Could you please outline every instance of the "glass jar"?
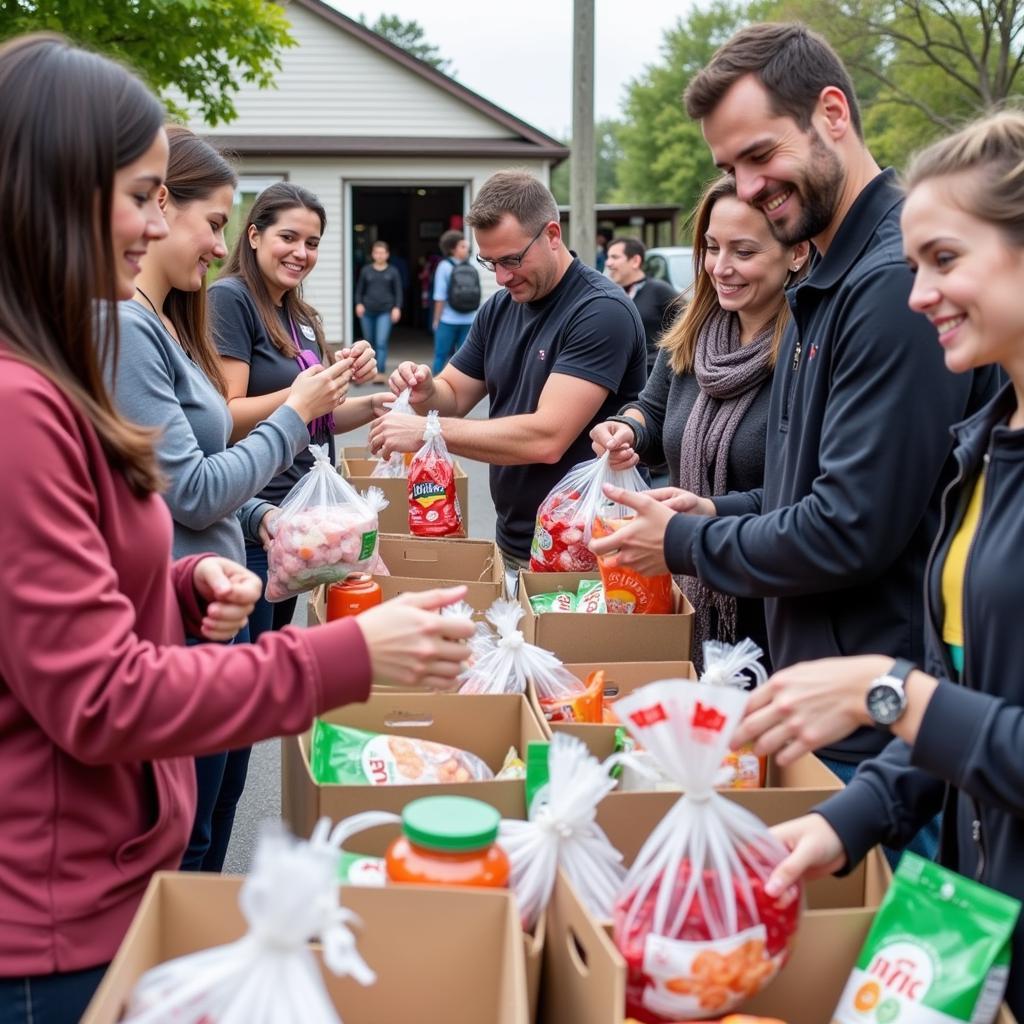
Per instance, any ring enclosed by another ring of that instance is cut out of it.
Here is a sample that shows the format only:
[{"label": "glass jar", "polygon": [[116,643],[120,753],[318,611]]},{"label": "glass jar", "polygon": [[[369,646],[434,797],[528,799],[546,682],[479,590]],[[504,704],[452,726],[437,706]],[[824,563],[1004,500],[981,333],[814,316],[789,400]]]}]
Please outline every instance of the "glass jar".
[{"label": "glass jar", "polygon": [[351,573],[344,581],[330,585],[328,589],[326,619],[330,621],[347,616],[357,615],[371,607],[381,604],[383,599],[380,585],[368,573]]},{"label": "glass jar", "polygon": [[391,844],[386,855],[386,869],[389,882],[496,888],[507,887],[510,869],[507,855],[496,843],[500,822],[500,812],[486,803],[461,796],[434,796],[411,801],[402,812],[402,835]]}]

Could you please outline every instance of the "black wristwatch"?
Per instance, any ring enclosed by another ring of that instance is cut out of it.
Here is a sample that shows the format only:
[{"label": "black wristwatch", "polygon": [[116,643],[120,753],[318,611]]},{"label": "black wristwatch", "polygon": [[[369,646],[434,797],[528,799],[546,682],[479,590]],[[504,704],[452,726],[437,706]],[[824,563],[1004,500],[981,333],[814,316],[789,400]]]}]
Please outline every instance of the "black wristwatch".
[{"label": "black wristwatch", "polygon": [[892,666],[886,674],[874,680],[866,696],[867,711],[875,726],[887,730],[902,717],[906,709],[907,701],[904,684],[907,676],[918,667],[912,662],[903,658],[895,660]]}]

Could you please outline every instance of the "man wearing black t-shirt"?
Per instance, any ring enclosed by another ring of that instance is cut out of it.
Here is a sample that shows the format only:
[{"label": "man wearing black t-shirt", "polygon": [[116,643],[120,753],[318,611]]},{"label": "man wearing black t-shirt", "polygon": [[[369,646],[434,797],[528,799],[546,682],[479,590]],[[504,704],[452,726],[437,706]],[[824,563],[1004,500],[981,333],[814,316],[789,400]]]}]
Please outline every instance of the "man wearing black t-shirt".
[{"label": "man wearing black t-shirt", "polygon": [[[491,464],[491,492],[497,514],[497,541],[510,565],[527,562],[538,505],[570,467],[592,457],[589,430],[637,396],[647,379],[644,331],[634,305],[619,287],[579,261],[563,244],[555,200],[546,187],[526,172],[498,172],[484,183],[465,220],[474,230],[481,265],[494,272],[501,289],[481,307],[465,343],[437,378],[425,364],[402,363],[390,378],[394,393],[411,386],[415,411],[439,410],[444,438],[451,453]],[[394,414],[377,419],[370,433],[370,449],[385,458],[395,451],[414,451],[422,445],[423,423],[419,418]],[[463,418],[487,395],[491,403],[487,421]]]}]

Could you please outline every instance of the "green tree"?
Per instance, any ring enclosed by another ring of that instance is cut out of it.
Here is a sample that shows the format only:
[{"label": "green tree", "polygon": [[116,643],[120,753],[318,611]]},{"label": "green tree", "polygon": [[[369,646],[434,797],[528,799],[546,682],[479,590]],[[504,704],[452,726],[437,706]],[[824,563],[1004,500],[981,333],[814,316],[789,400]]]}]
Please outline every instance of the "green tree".
[{"label": "green tree", "polygon": [[629,84],[624,109],[624,120],[618,134],[622,155],[616,166],[615,202],[671,202],[688,211],[693,208],[705,183],[717,174],[698,124],[689,120],[682,107],[682,94],[693,76],[706,65],[719,45],[746,21],[746,7],[732,0],[715,0],[705,8],[694,10],[664,34],[661,63],[650,66]]},{"label": "green tree", "polygon": [[407,22],[395,15],[380,15],[371,26],[367,22],[365,16],[361,14],[358,21],[412,55],[432,66],[443,73],[453,77],[455,72],[450,60],[441,56],[439,48],[425,39],[425,29],[415,19]]},{"label": "green tree", "polygon": [[103,52],[133,66],[166,103],[171,113],[184,118],[181,100],[194,107],[205,122],[212,125],[231,120],[237,115],[233,100],[243,82],[255,83],[259,88],[271,88],[281,66],[280,51],[295,44],[282,6],[262,0],[0,0],[0,39],[37,29],[60,32],[77,42]]},{"label": "green tree", "polygon": [[[596,203],[613,203],[616,186],[616,174],[618,163],[622,156],[622,148],[618,138],[622,125],[614,119],[603,119],[595,122],[596,176]],[[567,159],[557,166],[551,174],[551,190],[559,204],[568,204],[570,192],[569,162]]]}]

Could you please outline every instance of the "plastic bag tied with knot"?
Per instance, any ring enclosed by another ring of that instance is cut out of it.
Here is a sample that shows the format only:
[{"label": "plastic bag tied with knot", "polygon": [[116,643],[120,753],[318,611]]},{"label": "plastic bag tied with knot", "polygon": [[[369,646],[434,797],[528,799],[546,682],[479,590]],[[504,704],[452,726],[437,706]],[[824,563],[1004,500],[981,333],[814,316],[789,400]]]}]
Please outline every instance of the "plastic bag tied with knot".
[{"label": "plastic bag tied with knot", "polygon": [[[412,453],[395,452],[386,460],[379,460],[371,473],[371,478],[405,478],[408,474],[408,468]],[[411,389],[406,387],[387,407],[386,415],[393,413],[408,415],[416,415],[410,401]]]},{"label": "plastic bag tied with knot", "polygon": [[454,463],[445,445],[438,413],[432,410],[427,417],[423,435],[424,444],[413,458],[409,468],[407,485],[409,509],[409,528],[412,535],[435,537],[463,535],[461,508],[456,491]]},{"label": "plastic bag tied with knot", "polygon": [[[482,655],[495,646],[497,639],[496,635],[486,622],[474,621],[474,634],[467,642],[469,653],[467,664],[472,665],[476,663]],[[440,615],[445,616],[464,618],[473,621],[476,610],[466,601],[459,601],[442,609]]]},{"label": "plastic bag tied with knot", "polygon": [[243,883],[238,902],[250,930],[238,941],[177,958],[146,972],[135,987],[125,1020],[133,1024],[336,1024],[341,1020],[328,996],[310,941],[322,943],[324,966],[337,976],[350,976],[363,986],[373,983],[377,977],[358,952],[350,925],[361,923],[355,914],[339,905],[337,876],[341,845],[354,831],[394,821],[397,816],[373,811],[339,824],[332,831],[328,819],[319,821],[309,841],[295,840],[278,821],[265,826],[256,848],[252,870]]},{"label": "plastic bag tied with knot", "polygon": [[500,599],[491,606],[485,616],[495,629],[496,637],[493,647],[481,654],[474,665],[461,675],[459,692],[472,694],[525,693],[529,679],[533,682],[540,699],[552,697],[567,698],[580,695],[584,688],[582,683],[566,669],[553,654],[526,642],[517,625],[524,612],[518,603]]},{"label": "plastic bag tied with knot", "polygon": [[327,445],[309,445],[314,461],[310,470],[292,489],[281,504],[281,512],[273,524],[273,538],[268,551],[268,578],[266,598],[269,602],[280,602],[318,585],[340,582],[352,572],[368,570],[377,556],[378,514],[388,503],[380,488],[371,488],[362,496],[333,468]]},{"label": "plastic bag tied with knot", "polygon": [[627,962],[627,1011],[641,1021],[698,1020],[722,1016],[764,987],[785,964],[800,912],[799,888],[794,887],[775,900],[766,895],[763,886],[787,852],[757,817],[715,791],[714,785],[730,739],[744,711],[749,695],[733,686],[715,686],[683,680],[668,680],[649,685],[614,703],[615,711],[636,740],[653,755],[662,771],[678,783],[685,792],[644,843],[623,884],[614,912],[614,937]]},{"label": "plastic bag tied with knot", "polygon": [[532,931],[549,901],[559,867],[564,871],[585,905],[597,916],[608,919],[625,874],[621,856],[595,821],[599,802],[617,785],[606,766],[593,757],[581,741],[566,734],[555,734],[548,748],[549,782],[539,790],[530,805],[528,821],[502,820],[499,841],[511,861],[510,886],[516,895],[523,927]]}]

